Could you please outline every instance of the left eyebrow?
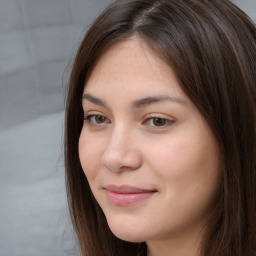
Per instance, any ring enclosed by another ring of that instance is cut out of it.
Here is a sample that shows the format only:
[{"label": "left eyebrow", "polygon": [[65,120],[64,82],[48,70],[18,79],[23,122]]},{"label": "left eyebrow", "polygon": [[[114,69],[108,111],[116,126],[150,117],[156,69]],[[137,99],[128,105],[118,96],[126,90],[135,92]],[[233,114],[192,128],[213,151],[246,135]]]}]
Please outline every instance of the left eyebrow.
[{"label": "left eyebrow", "polygon": [[137,100],[132,103],[133,107],[137,108],[142,107],[146,105],[149,105],[157,103],[166,101],[170,101],[176,103],[184,105],[187,105],[187,102],[184,100],[180,98],[173,97],[165,95],[160,95],[158,96],[152,96],[144,98]]}]

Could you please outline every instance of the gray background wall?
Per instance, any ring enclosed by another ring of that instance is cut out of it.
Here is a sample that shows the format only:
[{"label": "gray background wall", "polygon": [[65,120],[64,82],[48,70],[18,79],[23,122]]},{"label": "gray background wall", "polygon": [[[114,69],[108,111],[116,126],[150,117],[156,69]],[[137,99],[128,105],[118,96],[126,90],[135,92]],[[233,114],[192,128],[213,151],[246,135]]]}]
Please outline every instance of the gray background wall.
[{"label": "gray background wall", "polygon": [[70,67],[64,72],[68,62],[80,41],[83,29],[85,31],[95,16],[106,4],[110,2],[109,0],[13,0],[0,0],[0,131],[4,130],[14,125],[45,114],[63,110],[64,106],[62,79],[64,79],[64,85],[66,83]]},{"label": "gray background wall", "polygon": [[[93,19],[111,0],[0,0],[0,256],[47,256],[78,255],[77,247],[68,216],[65,194],[62,150],[63,138],[63,124],[64,94],[70,70],[70,63],[84,33]],[[234,0],[235,3],[256,20],[256,0]]]}]

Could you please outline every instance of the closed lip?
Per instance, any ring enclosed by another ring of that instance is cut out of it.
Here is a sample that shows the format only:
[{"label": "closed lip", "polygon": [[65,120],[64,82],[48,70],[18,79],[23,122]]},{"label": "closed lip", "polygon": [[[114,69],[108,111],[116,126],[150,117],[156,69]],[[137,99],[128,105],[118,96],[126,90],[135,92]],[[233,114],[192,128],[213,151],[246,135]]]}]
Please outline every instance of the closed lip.
[{"label": "closed lip", "polygon": [[146,199],[150,197],[155,194],[158,190],[144,189],[126,185],[120,186],[113,185],[109,185],[105,187],[104,188],[106,192],[106,195],[110,203],[116,206],[127,206],[132,205],[138,202]]},{"label": "closed lip", "polygon": [[123,185],[119,186],[115,185],[108,185],[103,188],[109,191],[114,193],[125,194],[133,194],[144,193],[153,192],[157,192],[157,190],[155,189],[144,189],[131,186],[127,185]]}]

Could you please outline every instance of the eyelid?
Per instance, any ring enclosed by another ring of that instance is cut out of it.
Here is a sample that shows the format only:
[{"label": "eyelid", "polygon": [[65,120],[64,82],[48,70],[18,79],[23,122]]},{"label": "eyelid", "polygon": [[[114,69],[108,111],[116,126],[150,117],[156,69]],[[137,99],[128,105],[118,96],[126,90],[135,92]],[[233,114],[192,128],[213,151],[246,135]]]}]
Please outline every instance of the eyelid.
[{"label": "eyelid", "polygon": [[157,118],[159,118],[168,120],[175,121],[175,118],[171,116],[166,114],[156,113],[151,113],[146,115],[145,114],[144,119]]}]

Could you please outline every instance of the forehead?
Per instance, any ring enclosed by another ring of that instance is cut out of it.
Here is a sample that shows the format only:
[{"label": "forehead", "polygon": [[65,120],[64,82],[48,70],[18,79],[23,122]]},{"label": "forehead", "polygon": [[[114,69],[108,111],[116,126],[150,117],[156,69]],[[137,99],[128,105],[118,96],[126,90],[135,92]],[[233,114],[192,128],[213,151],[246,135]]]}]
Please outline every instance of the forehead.
[{"label": "forehead", "polygon": [[172,89],[172,91],[180,93],[181,89],[179,85],[174,72],[171,67],[164,62],[158,55],[141,40],[132,37],[131,39],[119,42],[106,51],[96,64],[85,84],[85,91],[98,91],[100,92],[105,91],[116,83],[125,90],[134,88],[148,90],[152,91],[152,93],[157,93],[160,88],[168,90]]}]

